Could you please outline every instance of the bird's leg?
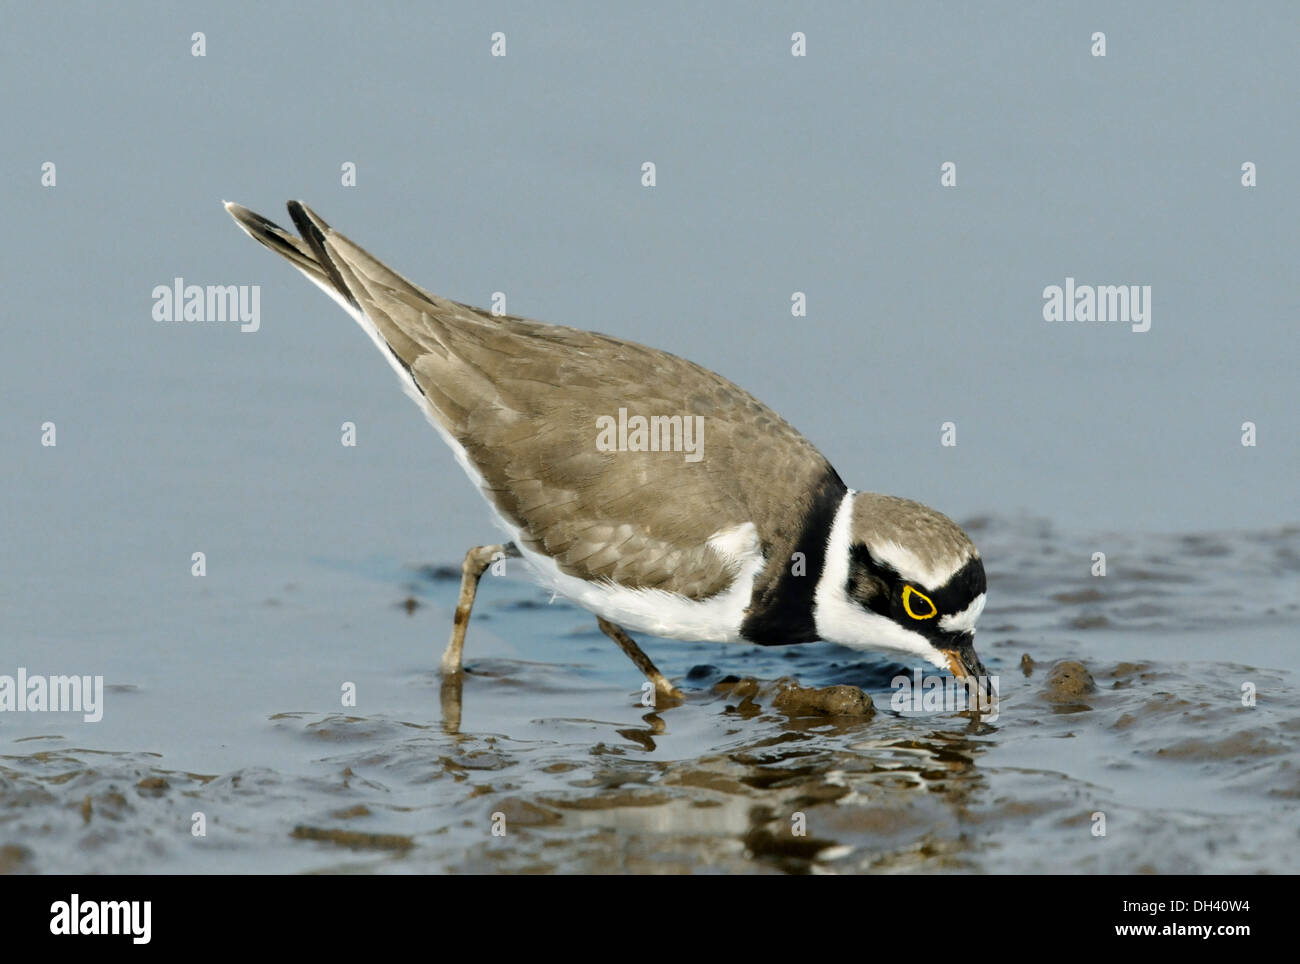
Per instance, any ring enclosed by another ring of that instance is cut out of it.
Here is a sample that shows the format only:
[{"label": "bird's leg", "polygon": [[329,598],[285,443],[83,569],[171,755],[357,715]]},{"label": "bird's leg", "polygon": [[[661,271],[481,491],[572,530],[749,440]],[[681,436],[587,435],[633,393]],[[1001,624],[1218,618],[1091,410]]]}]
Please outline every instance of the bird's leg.
[{"label": "bird's leg", "polygon": [[440,692],[440,706],[442,711],[443,727],[444,732],[451,735],[459,735],[462,715],[463,673],[458,673],[443,676]]},{"label": "bird's leg", "polygon": [[597,618],[600,629],[619,646],[622,651],[628,656],[654,686],[659,697],[679,701],[683,699],[682,695],[655,666],[651,660],[622,628],[598,616]]},{"label": "bird's leg", "polygon": [[473,547],[467,553],[462,565],[462,582],[449,643],[441,661],[441,669],[444,675],[458,674],[462,668],[462,655],[464,640],[479,581],[484,570],[494,561],[499,558],[520,556],[514,543]]}]

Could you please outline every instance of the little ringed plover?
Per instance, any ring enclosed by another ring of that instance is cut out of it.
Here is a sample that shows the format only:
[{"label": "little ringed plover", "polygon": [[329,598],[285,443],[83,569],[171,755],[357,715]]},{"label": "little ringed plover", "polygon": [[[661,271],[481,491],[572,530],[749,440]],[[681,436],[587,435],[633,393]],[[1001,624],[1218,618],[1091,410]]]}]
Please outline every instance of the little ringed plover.
[{"label": "little ringed plover", "polygon": [[459,674],[464,638],[479,578],[495,557],[522,557],[544,585],[595,614],[600,625],[666,698],[681,697],[624,629],[667,638],[776,645],[824,640],[923,659],[970,680],[985,675],[972,643],[987,592],[981,556],[964,531],[946,516],[915,501],[849,489],[813,445],[771,409],[718,374],[668,353],[606,335],[482,311],[415,286],[332,228],[300,202],[288,202],[298,237],[236,203],[225,206],[246,233],[286,259],[349,313],[368,334],[491,507],[511,541],[468,550],[460,595],[442,671]]}]

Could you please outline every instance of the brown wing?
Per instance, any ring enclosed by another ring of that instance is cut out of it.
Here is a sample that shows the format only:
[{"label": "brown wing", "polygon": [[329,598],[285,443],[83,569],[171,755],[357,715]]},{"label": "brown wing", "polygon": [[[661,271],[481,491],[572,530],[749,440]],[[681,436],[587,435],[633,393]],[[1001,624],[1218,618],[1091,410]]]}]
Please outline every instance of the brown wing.
[{"label": "brown wing", "polygon": [[[773,568],[786,565],[770,551],[792,545],[815,486],[832,470],[812,444],[767,407],[721,376],[673,355],[608,336],[509,316],[499,317],[426,292],[395,273],[306,210],[290,211],[342,294],[373,323],[425,397],[432,414],[461,445],[484,479],[485,492],[503,516],[520,530],[523,545],[554,558],[563,572],[588,580],[607,579],[633,588],[659,588],[701,600],[727,588],[736,567],[706,542],[711,533],[753,521]],[[703,416],[701,459],[687,462],[683,452],[600,451],[597,446],[599,417],[617,418],[621,407],[630,416]],[[771,484],[778,481],[801,496],[785,504],[771,498]]]}]

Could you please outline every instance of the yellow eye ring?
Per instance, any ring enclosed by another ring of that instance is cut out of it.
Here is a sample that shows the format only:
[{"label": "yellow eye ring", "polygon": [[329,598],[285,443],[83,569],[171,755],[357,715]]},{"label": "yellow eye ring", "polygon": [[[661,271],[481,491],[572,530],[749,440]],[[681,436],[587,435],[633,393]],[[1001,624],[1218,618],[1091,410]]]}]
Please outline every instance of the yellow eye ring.
[{"label": "yellow eye ring", "polygon": [[[904,607],[908,615],[915,620],[923,620],[931,618],[937,615],[937,608],[929,597],[909,585],[904,587],[902,598]],[[921,614],[912,610],[912,596],[919,597],[929,608],[929,612]]]}]

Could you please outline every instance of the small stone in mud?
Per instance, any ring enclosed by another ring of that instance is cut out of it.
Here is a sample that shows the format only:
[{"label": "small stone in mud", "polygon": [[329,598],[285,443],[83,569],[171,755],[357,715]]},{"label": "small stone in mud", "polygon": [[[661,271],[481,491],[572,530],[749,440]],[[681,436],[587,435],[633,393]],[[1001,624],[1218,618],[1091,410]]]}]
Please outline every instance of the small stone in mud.
[{"label": "small stone in mud", "polygon": [[1135,678],[1145,681],[1155,678],[1156,674],[1151,671],[1151,663],[1145,663],[1121,662],[1114,665],[1106,675],[1115,678],[1111,688],[1122,688],[1132,684]]},{"label": "small stone in mud", "polygon": [[757,680],[751,678],[739,679],[733,676],[728,676],[715,684],[712,690],[716,693],[730,695],[744,700],[750,699],[757,694],[759,688]]},{"label": "small stone in mud", "polygon": [[1022,655],[1020,662],[1020,667],[1025,677],[1031,676],[1035,666],[1035,662],[1028,653]]},{"label": "small stone in mud", "polygon": [[562,822],[563,818],[559,813],[517,797],[510,797],[499,801],[493,809],[493,813],[500,813],[504,818],[507,829],[512,826],[530,827],[547,826]]},{"label": "small stone in mud", "polygon": [[332,816],[337,819],[350,819],[372,815],[370,809],[362,803],[352,807],[335,811]]},{"label": "small stone in mud", "polygon": [[1073,660],[1063,660],[1053,665],[1044,685],[1044,695],[1050,700],[1072,701],[1085,694],[1096,691],[1095,683],[1090,673],[1081,662]]},{"label": "small stone in mud", "polygon": [[413,846],[414,842],[409,836],[390,834],[366,833],[355,831],[299,825],[292,830],[291,838],[328,842],[353,848],[395,850],[404,850]]},{"label": "small stone in mud", "polygon": [[137,788],[142,791],[142,795],[146,794],[155,796],[160,795],[170,787],[168,783],[163,777],[147,777],[139,781]]},{"label": "small stone in mud", "polygon": [[835,841],[806,837],[800,837],[774,832],[765,827],[757,827],[752,829],[744,836],[743,841],[747,851],[752,857],[782,860],[809,861],[814,860],[819,852],[834,846]]},{"label": "small stone in mud", "polygon": [[804,687],[790,680],[782,680],[773,702],[775,707],[793,715],[818,715],[864,717],[873,713],[873,705],[870,696],[857,687],[849,685],[834,685],[822,688]]},{"label": "small stone in mud", "polygon": [[725,705],[724,712],[736,712],[747,718],[759,712],[759,707],[755,700],[759,689],[758,681],[752,678],[738,679],[732,676],[728,676],[713,686],[713,692],[727,695],[738,699],[738,703],[729,703]]},{"label": "small stone in mud", "polygon": [[32,856],[32,851],[25,847],[13,844],[0,845],[0,873],[5,875],[13,873],[19,868],[28,863]]},{"label": "small stone in mud", "polygon": [[99,796],[99,810],[101,814],[115,820],[121,819],[124,814],[129,812],[133,809],[124,795],[113,787]]}]

